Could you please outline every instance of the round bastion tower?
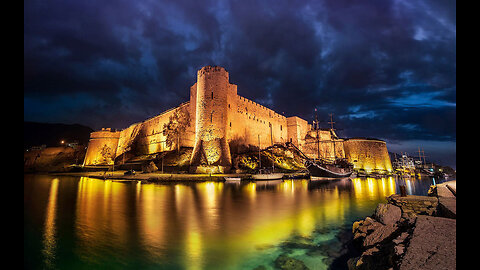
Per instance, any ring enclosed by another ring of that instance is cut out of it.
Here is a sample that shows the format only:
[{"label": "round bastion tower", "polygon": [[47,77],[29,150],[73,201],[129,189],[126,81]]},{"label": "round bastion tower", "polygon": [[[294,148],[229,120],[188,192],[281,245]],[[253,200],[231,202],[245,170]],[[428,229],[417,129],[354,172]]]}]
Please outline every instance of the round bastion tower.
[{"label": "round bastion tower", "polygon": [[215,66],[205,66],[197,72],[196,112],[195,133],[195,142],[193,151],[190,162],[190,171],[197,173],[223,173],[228,171],[231,166],[231,157],[226,135],[227,127],[227,111],[228,109],[227,96],[229,84],[229,78],[228,73],[224,68]]}]

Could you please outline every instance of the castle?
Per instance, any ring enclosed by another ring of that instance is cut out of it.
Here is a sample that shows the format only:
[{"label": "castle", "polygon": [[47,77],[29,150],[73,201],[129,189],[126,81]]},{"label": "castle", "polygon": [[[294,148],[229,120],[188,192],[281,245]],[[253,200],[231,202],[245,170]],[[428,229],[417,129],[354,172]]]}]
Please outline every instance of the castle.
[{"label": "castle", "polygon": [[[194,147],[190,160],[190,171],[197,173],[221,173],[230,171],[232,164],[231,145],[253,145],[263,148],[276,144],[292,143],[308,156],[313,158],[319,155],[323,158],[343,157],[354,164],[355,170],[390,172],[392,168],[385,141],[361,138],[347,139],[339,138],[332,129],[313,129],[311,123],[297,116],[287,117],[237,94],[237,85],[229,83],[229,74],[224,68],[215,66],[206,66],[197,71],[197,81],[190,89],[190,100],[145,121],[133,124],[120,131],[103,128],[99,131],[92,132],[83,165],[111,165],[117,157],[133,149],[136,155],[148,155],[173,150],[179,147]],[[186,121],[174,144],[170,143],[164,131],[167,126]]]}]

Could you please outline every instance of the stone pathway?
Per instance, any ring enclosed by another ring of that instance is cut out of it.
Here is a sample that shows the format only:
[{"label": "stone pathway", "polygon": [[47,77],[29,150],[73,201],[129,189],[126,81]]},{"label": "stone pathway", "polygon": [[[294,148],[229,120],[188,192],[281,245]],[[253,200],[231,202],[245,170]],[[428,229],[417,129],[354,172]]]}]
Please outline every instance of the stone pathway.
[{"label": "stone pathway", "polygon": [[445,269],[456,269],[456,219],[419,215],[416,220],[415,227],[404,257],[403,257],[399,270],[408,270],[421,269],[426,270],[430,269],[434,270]]}]

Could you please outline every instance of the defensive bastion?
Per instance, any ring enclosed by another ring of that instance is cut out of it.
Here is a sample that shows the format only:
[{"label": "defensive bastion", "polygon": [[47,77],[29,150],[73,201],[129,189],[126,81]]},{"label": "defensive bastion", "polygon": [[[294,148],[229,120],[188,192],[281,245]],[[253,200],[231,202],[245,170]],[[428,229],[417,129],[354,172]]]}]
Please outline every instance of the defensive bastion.
[{"label": "defensive bastion", "polygon": [[[106,128],[91,133],[90,140],[84,162],[84,166],[101,165],[112,165],[116,158],[127,153],[137,156],[144,156],[174,150],[178,147],[194,148],[190,160],[190,173],[222,173],[229,172],[232,166],[232,156],[231,149],[238,149],[238,146],[253,146],[263,148],[276,144],[283,144],[288,141],[293,143],[308,156],[316,158],[319,154],[324,158],[345,157],[354,164],[357,170],[363,169],[367,171],[391,171],[391,164],[385,142],[378,140],[352,139],[340,139],[331,129],[314,130],[308,121],[296,116],[286,117],[264,106],[238,95],[237,85],[229,83],[229,74],[224,68],[215,66],[205,66],[197,72],[197,81],[190,89],[190,100],[145,121],[133,124],[122,130],[113,130]],[[164,133],[165,127],[173,120],[187,122],[186,127],[172,145],[167,142],[167,137]]]}]

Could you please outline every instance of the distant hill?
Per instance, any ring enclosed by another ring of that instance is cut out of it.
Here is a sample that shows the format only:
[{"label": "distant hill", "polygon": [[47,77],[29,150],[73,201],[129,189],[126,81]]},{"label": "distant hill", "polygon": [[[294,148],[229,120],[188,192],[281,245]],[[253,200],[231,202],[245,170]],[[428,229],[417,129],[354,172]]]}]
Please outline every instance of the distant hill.
[{"label": "distant hill", "polygon": [[46,145],[47,147],[60,146],[60,141],[71,142],[78,141],[79,144],[87,145],[90,137],[90,133],[94,131],[92,128],[77,124],[65,124],[41,123],[24,121],[24,150],[34,146]]}]

